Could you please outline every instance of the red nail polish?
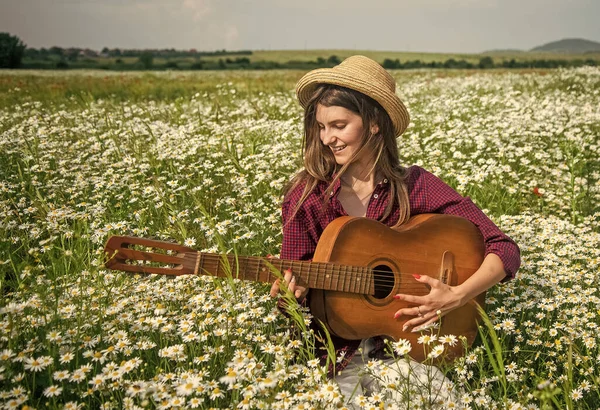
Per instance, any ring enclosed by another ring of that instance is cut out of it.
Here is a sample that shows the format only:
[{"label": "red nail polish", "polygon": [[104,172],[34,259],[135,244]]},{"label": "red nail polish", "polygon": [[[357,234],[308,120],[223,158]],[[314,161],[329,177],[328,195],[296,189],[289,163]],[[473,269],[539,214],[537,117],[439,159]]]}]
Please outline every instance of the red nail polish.
[{"label": "red nail polish", "polygon": [[416,274],[411,275],[416,279],[419,279],[421,276],[422,275]]},{"label": "red nail polish", "polygon": [[399,316],[396,312],[394,315],[394,319],[397,319]]},{"label": "red nail polish", "polygon": [[393,298],[396,299],[401,299],[401,295],[394,295]]}]

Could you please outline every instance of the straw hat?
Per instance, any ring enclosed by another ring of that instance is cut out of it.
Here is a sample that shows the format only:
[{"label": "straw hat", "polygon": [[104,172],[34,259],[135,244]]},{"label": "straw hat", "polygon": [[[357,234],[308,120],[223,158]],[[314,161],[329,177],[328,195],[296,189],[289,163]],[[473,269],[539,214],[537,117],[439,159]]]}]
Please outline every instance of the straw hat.
[{"label": "straw hat", "polygon": [[410,119],[407,109],[395,92],[396,83],[393,77],[378,63],[364,56],[356,55],[348,58],[333,68],[325,68],[312,70],[303,76],[296,85],[296,94],[302,107],[306,108],[315,88],[320,84],[332,84],[356,90],[370,97],[379,103],[386,111],[390,117],[393,124],[396,136],[401,135],[408,126]]}]

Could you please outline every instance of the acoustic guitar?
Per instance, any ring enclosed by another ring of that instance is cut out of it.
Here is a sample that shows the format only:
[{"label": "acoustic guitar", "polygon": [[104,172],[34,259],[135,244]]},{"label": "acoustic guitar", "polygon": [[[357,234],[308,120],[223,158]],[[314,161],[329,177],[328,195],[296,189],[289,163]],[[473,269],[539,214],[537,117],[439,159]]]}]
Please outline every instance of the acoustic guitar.
[{"label": "acoustic guitar", "polygon": [[[403,325],[410,317],[392,318],[399,308],[414,306],[392,298],[397,293],[424,295],[429,293],[429,287],[417,281],[411,274],[428,275],[452,286],[462,283],[478,269],[484,258],[484,242],[478,229],[468,220],[455,216],[435,214],[422,214],[411,218],[407,223],[396,229],[392,229],[372,219],[346,216],[337,218],[326,227],[319,241],[312,261],[300,261],[203,253],[182,245],[149,239],[125,236],[110,236],[105,248],[107,268],[144,274],[233,276],[243,280],[271,283],[277,278],[271,268],[281,271],[291,267],[298,284],[311,289],[310,302],[311,314],[326,326],[331,334],[350,340],[362,339],[378,335],[385,335],[397,340],[401,338],[409,340],[412,346],[411,357],[420,362],[426,358],[428,348],[417,343],[420,334],[402,330]],[[441,318],[439,327],[429,330],[440,335],[464,336],[469,346],[476,337],[478,313],[475,302],[483,307],[485,292],[462,307],[449,312]],[[462,354],[463,345],[459,342],[446,348],[445,358],[451,359]],[[151,252],[148,247],[162,252]]]}]

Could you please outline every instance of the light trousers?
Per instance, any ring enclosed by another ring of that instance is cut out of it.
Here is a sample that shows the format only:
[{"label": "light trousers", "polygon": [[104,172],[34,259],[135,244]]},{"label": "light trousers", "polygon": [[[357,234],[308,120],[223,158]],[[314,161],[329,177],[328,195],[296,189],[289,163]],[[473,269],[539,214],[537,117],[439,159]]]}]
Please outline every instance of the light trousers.
[{"label": "light trousers", "polygon": [[409,358],[374,360],[369,358],[369,353],[374,349],[374,343],[372,339],[364,339],[355,355],[346,368],[334,377],[344,397],[344,404],[351,409],[358,409],[368,404],[369,400],[396,404],[399,409],[428,408],[436,408],[448,400],[452,400],[455,395],[452,384],[437,367],[419,363]]}]

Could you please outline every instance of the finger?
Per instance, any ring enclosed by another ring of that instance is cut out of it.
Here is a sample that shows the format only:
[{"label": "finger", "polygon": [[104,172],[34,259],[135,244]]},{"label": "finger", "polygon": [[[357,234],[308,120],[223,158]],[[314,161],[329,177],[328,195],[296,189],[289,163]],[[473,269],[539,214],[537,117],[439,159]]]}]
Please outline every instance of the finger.
[{"label": "finger", "polygon": [[292,271],[291,269],[287,269],[285,270],[284,271],[284,278],[287,284],[288,283],[289,283],[292,277]]},{"label": "finger", "polygon": [[427,302],[425,298],[426,297],[406,294],[397,294],[392,297],[395,299],[405,301],[412,304],[419,305],[425,305]]},{"label": "finger", "polygon": [[429,312],[419,317],[410,320],[406,322],[403,327],[403,331],[406,331],[408,328],[413,327],[412,332],[418,332],[426,329],[435,325],[444,313],[440,310]]},{"label": "finger", "polygon": [[412,276],[419,282],[427,285],[431,287],[433,287],[441,283],[440,281],[436,279],[426,275],[413,274]]},{"label": "finger", "polygon": [[296,286],[295,295],[295,296],[298,299],[303,299],[307,291],[307,289],[301,286]]},{"label": "finger", "polygon": [[270,296],[272,297],[276,297],[279,293],[280,289],[280,279],[276,279],[272,285],[270,292]]},{"label": "finger", "polygon": [[438,320],[434,317],[434,318],[421,316],[409,320],[404,323],[402,331],[406,331],[412,327],[412,332],[416,332],[425,328],[431,325]]},{"label": "finger", "polygon": [[418,332],[426,330],[435,326],[437,320],[435,319],[430,319],[424,323],[416,326],[410,331],[413,332]]},{"label": "finger", "polygon": [[402,316],[418,316],[423,314],[419,312],[419,307],[412,307],[410,308],[406,308],[400,309],[394,314],[394,318],[396,319]]}]

